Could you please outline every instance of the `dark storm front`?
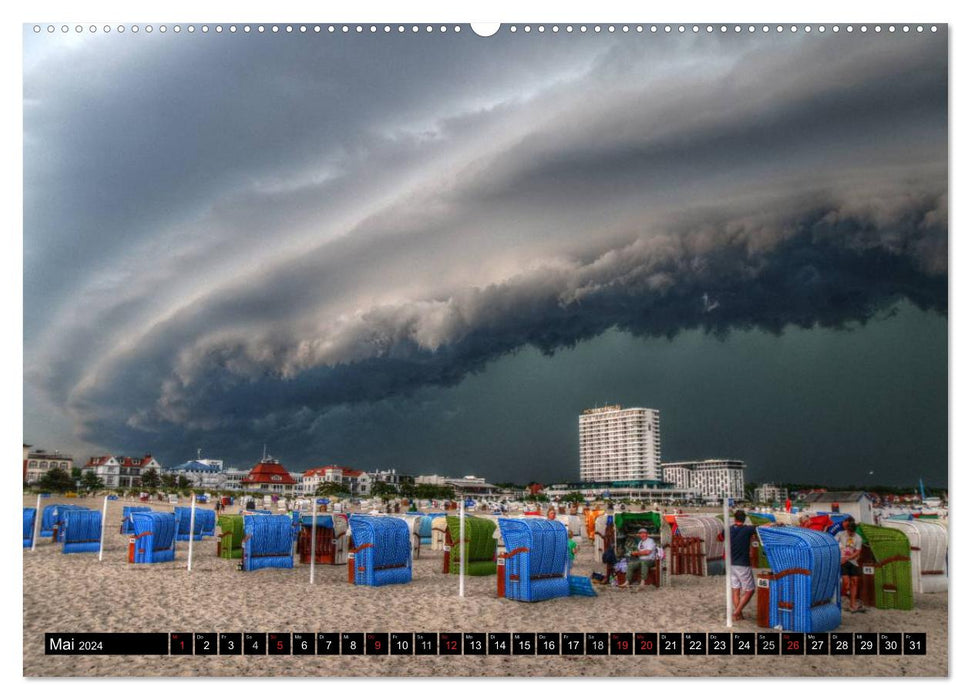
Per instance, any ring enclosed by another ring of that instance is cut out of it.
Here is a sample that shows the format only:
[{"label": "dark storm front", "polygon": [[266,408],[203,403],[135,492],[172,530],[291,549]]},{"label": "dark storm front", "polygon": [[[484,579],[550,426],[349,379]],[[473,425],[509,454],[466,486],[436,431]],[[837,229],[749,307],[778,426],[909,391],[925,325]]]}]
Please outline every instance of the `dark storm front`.
[{"label": "dark storm front", "polygon": [[203,633],[46,633],[44,646],[46,655],[259,655],[356,655],[373,656],[396,655],[593,655],[597,656],[656,655],[736,655],[740,656],[837,655],[926,655],[926,634],[893,632],[869,633],[732,633],[726,632],[704,633],[620,633],[494,632],[487,633],[429,632]]}]

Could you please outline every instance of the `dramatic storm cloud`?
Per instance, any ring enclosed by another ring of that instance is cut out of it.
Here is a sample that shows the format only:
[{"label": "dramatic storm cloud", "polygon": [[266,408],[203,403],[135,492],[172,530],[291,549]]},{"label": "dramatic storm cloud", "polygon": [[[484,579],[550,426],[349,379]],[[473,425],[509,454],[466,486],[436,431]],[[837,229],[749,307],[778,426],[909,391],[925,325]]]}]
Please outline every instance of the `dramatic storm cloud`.
[{"label": "dramatic storm cloud", "polygon": [[[482,474],[491,478],[575,478],[575,414],[582,407],[626,393],[624,380],[597,386],[565,367],[563,355],[620,333],[640,341],[718,338],[708,358],[738,338],[779,343],[787,334],[864,335],[906,303],[908,319],[945,318],[947,299],[947,46],[943,34],[791,36],[501,35],[485,40],[468,33],[430,36],[229,35],[25,36],[25,439],[117,451],[151,450],[174,462],[201,447],[244,465],[265,441],[293,469],[328,461]],[[441,434],[451,415],[475,410],[468,381],[500,381],[510,361],[528,376],[551,372],[537,394],[517,407],[515,427],[486,416],[460,424],[467,438]],[[682,424],[666,434],[684,453],[731,450],[751,463],[768,460],[758,424],[747,424],[745,444],[703,439],[707,426]],[[564,381],[576,383],[557,428],[538,418],[531,442],[530,418]],[[475,432],[530,446],[529,475]],[[679,414],[682,405],[647,388],[629,402],[650,405]],[[766,478],[810,480],[820,464],[800,459],[798,473],[763,473]],[[930,422],[919,439],[940,444],[947,426]],[[906,475],[906,454],[886,465],[891,482]],[[927,359],[946,374],[946,346],[936,345]],[[875,422],[867,439],[883,443],[892,427]],[[945,478],[942,443],[927,472]],[[835,443],[825,455],[830,475],[840,474]],[[813,427],[791,425],[791,450]],[[947,400],[935,383],[935,418]],[[767,412],[779,396],[761,394]]]}]

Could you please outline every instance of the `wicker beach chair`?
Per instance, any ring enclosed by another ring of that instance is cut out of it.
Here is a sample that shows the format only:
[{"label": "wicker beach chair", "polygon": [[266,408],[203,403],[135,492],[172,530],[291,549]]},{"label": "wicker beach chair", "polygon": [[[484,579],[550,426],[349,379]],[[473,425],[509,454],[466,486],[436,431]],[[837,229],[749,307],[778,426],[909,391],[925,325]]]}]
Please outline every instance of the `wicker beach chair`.
[{"label": "wicker beach chair", "polygon": [[353,567],[353,584],[358,585],[377,586],[408,583],[412,580],[412,567],[410,534],[409,525],[399,518],[371,516],[352,514],[349,521],[352,546],[350,552],[354,554],[354,559],[349,561],[349,567]]},{"label": "wicker beach chair", "polygon": [[55,541],[64,542],[64,535],[65,517],[66,513],[72,510],[89,510],[87,507],[70,504],[57,504],[45,507],[42,517],[41,536],[46,536],[53,537]]},{"label": "wicker beach chair", "polygon": [[[339,565],[346,564],[348,547],[348,527],[346,518],[339,514],[325,514],[317,513],[316,534],[317,541],[313,548],[316,564]],[[314,531],[313,515],[303,515],[300,519],[300,529],[297,542],[297,551],[301,563],[310,563],[312,535]]]},{"label": "wicker beach chair", "polygon": [[925,522],[918,520],[895,520],[889,519],[883,521],[883,526],[903,532],[909,540],[911,552],[912,588],[914,592],[923,594],[928,593],[946,592],[948,588],[947,556],[948,542],[948,532],[939,522]]},{"label": "wicker beach chair", "polygon": [[243,515],[242,567],[245,572],[266,568],[293,568],[293,553],[294,531],[291,517],[286,515]]},{"label": "wicker beach chair", "polygon": [[[465,563],[464,570],[467,575],[476,576],[496,575],[496,549],[497,541],[495,537],[496,523],[489,519],[471,516],[466,516],[464,550],[462,559]],[[448,515],[446,539],[449,549],[444,558],[444,573],[458,574],[460,563],[459,547],[460,527],[460,517]]]},{"label": "wicker beach chair", "polygon": [[33,543],[35,524],[37,516],[37,509],[33,507],[23,507],[23,548],[31,547]]},{"label": "wicker beach chair", "polygon": [[725,571],[724,557],[725,559],[724,542],[718,538],[724,531],[724,523],[716,517],[701,515],[694,516],[678,515],[676,519],[680,537],[688,538],[698,538],[702,545],[702,552],[704,556],[705,564],[702,570],[704,576],[717,575],[723,575]]},{"label": "wicker beach chair", "polygon": [[863,570],[863,585],[866,589],[864,599],[869,598],[872,575],[872,595],[873,605],[880,609],[890,609],[909,610],[913,608],[913,597],[910,543],[905,533],[897,529],[869,525],[860,523],[857,527],[864,541],[864,552],[861,556],[860,563]]},{"label": "wicker beach chair", "polygon": [[100,511],[72,509],[63,512],[63,528],[59,525],[59,538],[63,542],[62,553],[68,553],[97,552],[100,547],[102,516]]},{"label": "wicker beach chair", "polygon": [[504,576],[504,594],[506,598],[528,602],[536,602],[570,595],[570,560],[568,546],[568,534],[565,526],[560,522],[543,519],[517,519],[499,518],[498,523],[507,550],[502,556],[506,562],[500,575]]},{"label": "wicker beach chair", "polygon": [[175,556],[176,530],[176,519],[174,513],[147,511],[135,511],[130,514],[134,543],[129,559],[130,563],[141,564],[149,564],[169,562],[174,561]]},{"label": "wicker beach chair", "polygon": [[207,509],[196,508],[194,523],[191,519],[191,507],[176,506],[174,510],[177,526],[176,535],[177,541],[186,541],[190,539],[189,534],[190,522],[193,527],[193,541],[201,541],[207,534],[212,537],[215,533],[215,526],[216,522],[215,511]]},{"label": "wicker beach chair", "polygon": [[780,527],[759,527],[757,532],[772,572],[769,576],[769,625],[793,632],[824,632],[837,628],[841,621],[839,590],[840,572],[840,552],[835,539],[830,535],[805,528],[784,526]]}]

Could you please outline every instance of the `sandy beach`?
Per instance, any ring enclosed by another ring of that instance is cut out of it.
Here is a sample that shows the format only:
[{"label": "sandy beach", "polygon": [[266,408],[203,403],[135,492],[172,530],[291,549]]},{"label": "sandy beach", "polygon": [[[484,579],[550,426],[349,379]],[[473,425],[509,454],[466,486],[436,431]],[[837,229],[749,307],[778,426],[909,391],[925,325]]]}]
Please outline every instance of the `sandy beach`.
[{"label": "sandy beach", "polygon": [[[194,543],[193,571],[186,571],[187,543],[181,541],[173,564],[127,565],[127,537],[118,532],[122,507],[131,501],[110,501],[103,562],[94,554],[65,555],[47,538],[39,539],[36,551],[23,550],[24,676],[615,676],[946,676],[948,672],[948,594],[915,595],[915,609],[907,611],[869,609],[866,614],[844,615],[840,632],[926,632],[927,656],[847,656],[704,657],[396,656],[386,657],[270,656],[256,657],[44,656],[44,632],[693,632],[724,632],[724,577],[679,576],[669,588],[624,589],[597,586],[597,598],[573,597],[531,604],[496,598],[494,577],[466,577],[466,598],[458,598],[458,577],[441,574],[442,553],[423,547],[411,584],[373,588],[348,585],[345,566],[316,566],[316,583],[309,584],[309,567],[297,565],[293,570],[236,571],[236,562],[216,558],[214,538]],[[592,546],[586,542],[580,549],[573,573],[586,576],[595,569]],[[43,503],[70,502],[101,509],[102,500],[50,499]],[[735,624],[735,631],[759,631],[752,619]],[[35,497],[24,496],[24,506],[35,506]],[[754,598],[746,613],[755,618]],[[155,510],[172,509],[167,505],[153,503]]]}]

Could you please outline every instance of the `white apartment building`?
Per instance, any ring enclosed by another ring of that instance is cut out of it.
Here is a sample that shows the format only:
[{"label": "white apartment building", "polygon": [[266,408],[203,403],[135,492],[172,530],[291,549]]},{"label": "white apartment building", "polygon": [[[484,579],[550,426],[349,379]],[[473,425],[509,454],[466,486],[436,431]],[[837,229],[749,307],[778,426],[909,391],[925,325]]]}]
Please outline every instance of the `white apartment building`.
[{"label": "white apartment building", "polygon": [[445,484],[448,477],[436,475],[420,475],[415,477],[415,485],[432,485],[441,486]]},{"label": "white apartment building", "polygon": [[356,497],[369,496],[372,481],[371,476],[362,471],[334,465],[329,465],[310,469],[303,472],[301,482],[303,494],[313,494],[321,484],[329,482],[340,483],[347,492]]},{"label": "white apartment building", "polygon": [[24,471],[24,481],[30,484],[36,483],[51,469],[57,468],[61,469],[69,474],[74,465],[71,455],[63,455],[58,452],[49,453],[42,449],[35,450],[27,452],[25,444]]},{"label": "white apartment building", "polygon": [[[203,459],[195,459],[167,469],[164,471],[180,476],[184,476],[196,488],[201,488],[217,490],[225,487],[225,478],[222,470],[223,460]],[[242,472],[240,477],[245,476],[246,472]]]},{"label": "white apartment building", "polygon": [[223,480],[222,488],[226,490],[243,490],[242,480],[247,476],[249,472],[245,470],[235,469],[226,469],[221,472],[221,476]]},{"label": "white apartment building", "polygon": [[755,489],[754,497],[756,502],[763,503],[784,503],[788,497],[788,492],[786,488],[778,486],[772,483],[765,483]]},{"label": "white apartment building", "polygon": [[634,480],[661,481],[659,411],[655,409],[641,408],[624,409],[617,404],[598,408],[586,409],[579,417],[580,479],[584,482],[604,482]]},{"label": "white apartment building", "polygon": [[744,490],[744,475],[745,463],[739,460],[711,459],[711,460],[665,463],[661,465],[663,470],[663,480],[682,489],[695,488],[701,498],[724,498],[743,499],[745,495]]}]

